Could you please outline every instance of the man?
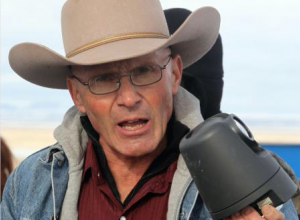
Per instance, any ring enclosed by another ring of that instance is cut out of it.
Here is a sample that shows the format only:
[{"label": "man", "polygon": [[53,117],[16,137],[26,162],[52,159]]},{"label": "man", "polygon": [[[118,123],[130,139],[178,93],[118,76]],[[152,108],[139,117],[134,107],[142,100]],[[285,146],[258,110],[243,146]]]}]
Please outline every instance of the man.
[{"label": "man", "polygon": [[[129,1],[109,0],[68,0],[64,6],[62,12],[62,29],[66,58],[41,45],[26,43],[15,46],[10,53],[10,65],[20,76],[33,83],[52,88],[68,88],[75,105],[66,114],[62,123],[54,132],[57,143],[27,158],[14,172],[10,177],[4,192],[1,208],[2,219],[156,219],[210,219],[210,215],[201,200],[178,150],[179,142],[184,135],[202,121],[198,100],[179,86],[182,69],[202,57],[213,45],[218,35],[220,16],[214,8],[202,8],[193,13],[174,35],[170,36],[159,1],[133,0]],[[284,219],[283,212],[288,219],[293,219],[295,212],[290,201],[279,211],[271,206],[265,206],[262,211],[266,219]],[[264,219],[253,209],[249,207],[231,219]]]}]

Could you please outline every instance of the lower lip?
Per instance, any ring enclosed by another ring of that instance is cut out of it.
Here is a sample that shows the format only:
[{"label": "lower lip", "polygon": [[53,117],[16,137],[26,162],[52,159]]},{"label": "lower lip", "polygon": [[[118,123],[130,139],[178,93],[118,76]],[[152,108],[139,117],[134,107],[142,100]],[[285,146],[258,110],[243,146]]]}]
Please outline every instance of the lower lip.
[{"label": "lower lip", "polygon": [[149,130],[151,125],[150,121],[147,121],[147,122],[137,129],[135,130],[128,130],[124,129],[118,125],[117,126],[117,130],[122,134],[126,136],[132,136],[141,135],[147,132],[147,130]]}]

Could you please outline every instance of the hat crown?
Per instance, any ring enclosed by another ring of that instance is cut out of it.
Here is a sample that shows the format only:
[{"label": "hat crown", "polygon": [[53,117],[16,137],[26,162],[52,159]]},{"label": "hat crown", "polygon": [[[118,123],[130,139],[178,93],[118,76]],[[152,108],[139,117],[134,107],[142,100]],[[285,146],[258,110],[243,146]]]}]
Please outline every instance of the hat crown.
[{"label": "hat crown", "polygon": [[66,55],[77,48],[94,42],[116,36],[124,35],[149,33],[153,33],[165,35],[169,35],[169,33],[165,17],[161,6],[159,0],[68,0],[65,4],[62,10],[62,18],[61,22],[63,41]]}]

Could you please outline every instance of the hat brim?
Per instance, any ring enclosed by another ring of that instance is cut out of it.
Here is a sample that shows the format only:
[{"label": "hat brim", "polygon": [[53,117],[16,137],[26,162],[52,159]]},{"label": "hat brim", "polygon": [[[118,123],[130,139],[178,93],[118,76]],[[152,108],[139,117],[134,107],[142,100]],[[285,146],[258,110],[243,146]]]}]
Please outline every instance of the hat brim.
[{"label": "hat brim", "polygon": [[16,73],[29,82],[45,87],[61,89],[66,89],[66,77],[71,74],[71,70],[69,66],[74,65],[95,65],[133,58],[147,54],[162,48],[171,47],[172,53],[180,55],[182,59],[184,68],[198,60],[208,52],[215,42],[218,36],[220,23],[220,16],[216,9],[209,7],[203,7],[193,12],[178,29],[176,32],[167,39],[144,38],[123,40],[114,42],[90,49],[70,58],[67,58],[42,45],[33,43],[22,43],[17,45],[12,48],[9,54],[9,61],[12,68]]}]

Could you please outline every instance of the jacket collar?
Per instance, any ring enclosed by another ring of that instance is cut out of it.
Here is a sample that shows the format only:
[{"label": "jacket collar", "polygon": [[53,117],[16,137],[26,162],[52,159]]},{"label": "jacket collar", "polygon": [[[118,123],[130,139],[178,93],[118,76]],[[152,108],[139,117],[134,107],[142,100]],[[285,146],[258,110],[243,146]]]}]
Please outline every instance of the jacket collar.
[{"label": "jacket collar", "polygon": [[[72,106],[66,114],[61,125],[54,130],[54,136],[63,147],[63,149],[68,159],[69,165],[69,178],[68,185],[63,204],[61,216],[61,219],[77,219],[77,199],[79,195],[85,152],[87,147],[88,137],[81,124],[80,118],[83,114],[78,111],[76,107]],[[203,121],[200,111],[200,107],[199,100],[197,99],[191,94],[181,87],[180,87],[177,94],[174,97],[174,106],[175,118],[189,128],[192,129]],[[178,160],[177,169],[174,176],[169,201],[175,200],[169,203],[168,219],[177,219],[178,213],[179,211],[177,207],[181,200],[181,193],[178,189],[186,188],[191,181],[190,175],[181,155]]]}]

